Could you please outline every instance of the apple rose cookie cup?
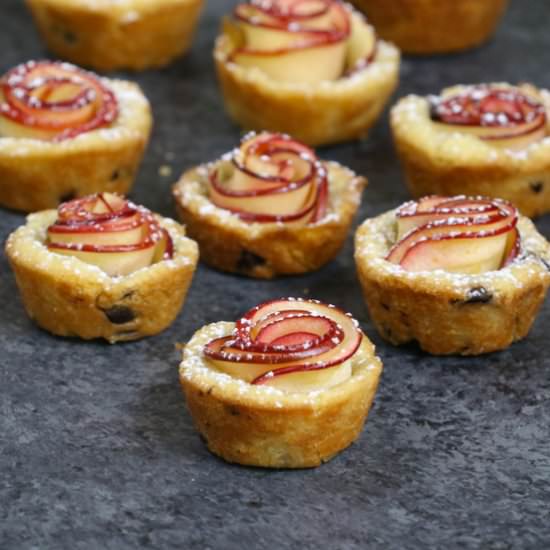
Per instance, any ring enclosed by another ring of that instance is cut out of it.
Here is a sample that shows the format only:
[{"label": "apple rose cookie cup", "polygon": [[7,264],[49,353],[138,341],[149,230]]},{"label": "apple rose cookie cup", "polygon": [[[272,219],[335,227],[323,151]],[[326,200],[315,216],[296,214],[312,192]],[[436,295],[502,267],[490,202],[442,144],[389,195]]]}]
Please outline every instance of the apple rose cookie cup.
[{"label": "apple rose cookie cup", "polygon": [[300,274],[318,269],[335,257],[343,245],[361,199],[366,180],[335,162],[321,162],[309,148],[285,135],[264,133],[246,135],[240,147],[213,164],[200,166],[185,173],[174,187],[173,191],[179,215],[186,225],[189,235],[199,243],[202,261],[220,270],[261,278],[271,278],[279,275]]},{"label": "apple rose cookie cup", "polygon": [[371,317],[382,337],[395,345],[416,341],[424,351],[437,355],[449,354],[474,355],[501,350],[526,336],[545,297],[550,281],[550,246],[527,217],[519,216],[512,205],[498,200],[484,199],[429,197],[416,203],[408,203],[399,209],[365,221],[357,230],[355,242],[355,259],[359,278]]},{"label": "apple rose cookie cup", "polygon": [[26,224],[11,234],[7,241],[6,252],[28,315],[47,331],[60,336],[75,336],[85,339],[103,338],[112,343],[136,339],[158,333],[170,325],[181,309],[198,260],[198,248],[195,242],[185,237],[184,228],[172,220],[158,216],[115,195],[102,194],[66,203],[57,211],[49,210],[29,215]]},{"label": "apple rose cookie cup", "polygon": [[238,5],[232,18],[226,20],[224,28],[215,45],[214,58],[227,112],[242,127],[252,130],[267,130],[287,133],[312,146],[344,141],[365,136],[370,127],[375,123],[397,85],[400,59],[399,52],[393,45],[376,39],[373,28],[351,7],[334,0],[297,2],[275,0],[268,2],[254,2]]},{"label": "apple rose cookie cup", "polygon": [[119,80],[106,80],[67,63],[49,62],[29,62],[10,71],[0,81],[0,205],[27,212],[53,208],[63,201],[101,191],[126,193],[132,185],[151,131],[152,119],[149,103],[137,85]]},{"label": "apple rose cookie cup", "polygon": [[500,197],[514,203],[523,214],[532,217],[550,211],[550,125],[548,119],[550,104],[550,92],[527,85],[491,84],[472,86],[458,86],[444,90],[438,97],[406,96],[391,111],[391,128],[410,192],[416,197],[432,194],[452,196],[458,194]]},{"label": "apple rose cookie cup", "polygon": [[251,310],[237,323],[221,322],[208,325],[197,331],[185,348],[180,369],[180,380],[190,412],[210,451],[228,461],[246,465],[276,468],[304,468],[317,466],[330,459],[357,439],[362,429],[378,386],[382,365],[374,353],[374,347],[349,316],[336,308],[313,301],[283,299],[264,303]]},{"label": "apple rose cookie cup", "polygon": [[51,51],[61,58],[103,71],[126,69],[137,71],[166,65],[189,49],[204,0],[133,0],[122,2],[103,0],[91,2],[83,0],[26,0],[43,39]]},{"label": "apple rose cookie cup", "polygon": [[378,0],[350,0],[356,7],[363,11],[382,37],[393,42],[406,53],[415,54],[431,54],[455,52],[477,46],[487,40],[494,32],[508,4],[508,0],[454,0],[450,1],[432,0],[393,0],[389,2],[382,2]]}]

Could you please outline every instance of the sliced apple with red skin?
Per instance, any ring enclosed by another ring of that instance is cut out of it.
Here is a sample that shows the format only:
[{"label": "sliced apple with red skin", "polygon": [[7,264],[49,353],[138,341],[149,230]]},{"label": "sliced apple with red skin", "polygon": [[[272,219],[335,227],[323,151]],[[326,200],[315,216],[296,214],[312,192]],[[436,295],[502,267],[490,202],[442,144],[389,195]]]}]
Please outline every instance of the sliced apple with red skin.
[{"label": "sliced apple with red skin", "polygon": [[56,222],[49,227],[47,233],[47,243],[49,250],[58,254],[76,257],[84,262],[95,265],[111,276],[123,276],[161,260],[171,258],[173,253],[173,244],[167,231],[160,227],[150,211],[142,207],[137,207],[116,194],[102,193],[97,195],[74,200],[60,205]]},{"label": "sliced apple with red skin", "polygon": [[[417,243],[428,240],[436,240],[454,238],[488,237],[510,231],[515,226],[516,220],[512,217],[495,216],[479,217],[476,221],[466,218],[457,217],[450,220],[438,220],[424,224],[409,232],[392,248],[387,258],[394,263],[401,263],[404,267],[404,258],[410,249]],[[499,258],[502,260],[502,249]],[[503,235],[505,242],[507,235]]]},{"label": "sliced apple with red skin", "polygon": [[464,236],[446,237],[444,236],[417,242],[409,248],[401,262],[401,266],[408,271],[431,271],[439,269],[452,273],[477,274],[501,269],[503,261],[503,251],[506,247],[507,235],[503,234],[490,237],[477,237],[473,234],[464,234]]},{"label": "sliced apple with red skin", "polygon": [[232,335],[213,340],[205,346],[204,355],[211,364],[221,371],[252,384],[276,386],[287,391],[303,392],[326,388],[345,381],[351,374],[351,359],[362,341],[362,334],[356,323],[349,315],[334,307],[310,300],[298,300],[290,298],[266,302],[250,310],[237,323]]},{"label": "sliced apple with red skin", "polygon": [[346,50],[345,43],[319,43],[314,46],[277,50],[266,52],[242,50],[234,53],[231,60],[244,68],[258,68],[272,79],[281,82],[289,82],[299,84],[315,84],[325,81],[333,81],[339,78],[344,71]]},{"label": "sliced apple with red skin", "polygon": [[346,58],[347,74],[349,75],[359,71],[365,68],[374,61],[377,51],[377,37],[374,28],[365,21],[362,16],[353,16],[351,19],[351,31],[348,42]]},{"label": "sliced apple with red skin", "polygon": [[497,270],[511,263],[520,252],[520,237],[517,229],[518,213],[516,208],[508,202],[498,199],[460,197],[452,198],[430,197],[415,203],[407,203],[397,212],[398,224],[404,219],[407,225],[397,231],[402,235],[391,249],[386,258],[390,262],[398,264],[408,271],[430,271],[438,269],[456,273],[474,274]]},{"label": "sliced apple with red skin", "polygon": [[118,105],[114,93],[95,75],[67,63],[43,61],[37,62],[31,61],[14,68],[0,79],[0,136],[60,141],[73,138],[82,133],[110,125],[118,116]]},{"label": "sliced apple with red skin", "polygon": [[432,117],[440,130],[469,133],[498,147],[512,149],[522,149],[546,136],[547,115],[545,106],[537,99],[524,93],[516,88],[507,88],[492,86],[477,86],[468,88],[464,92],[448,97],[443,97],[434,104],[432,110]]},{"label": "sliced apple with red skin", "polygon": [[234,14],[242,36],[243,46],[236,49],[231,56],[231,61],[248,68],[258,68],[275,81],[312,84],[328,80],[335,80],[341,77],[345,70],[347,51],[347,42],[350,32],[350,15],[340,2],[332,0],[322,2],[318,0],[293,0],[287,1],[273,0],[269,2],[255,2],[248,4],[239,4],[236,8]]},{"label": "sliced apple with red skin", "polygon": [[230,160],[222,160],[212,167],[209,174],[209,193],[211,201],[219,207],[230,211],[245,221],[264,223],[282,222],[294,226],[301,226],[321,220],[325,216],[328,205],[328,183],[326,170],[319,161],[311,149],[287,136],[277,134],[263,133],[245,138],[240,148],[234,152]]},{"label": "sliced apple with red skin", "polygon": [[398,240],[414,229],[427,223],[432,223],[438,220],[445,220],[449,218],[467,218],[472,222],[484,216],[491,216],[498,215],[499,209],[499,205],[494,203],[489,199],[472,202],[469,198],[460,196],[450,199],[447,197],[429,196],[421,199],[417,202],[413,201],[407,203],[400,208],[397,214]]}]

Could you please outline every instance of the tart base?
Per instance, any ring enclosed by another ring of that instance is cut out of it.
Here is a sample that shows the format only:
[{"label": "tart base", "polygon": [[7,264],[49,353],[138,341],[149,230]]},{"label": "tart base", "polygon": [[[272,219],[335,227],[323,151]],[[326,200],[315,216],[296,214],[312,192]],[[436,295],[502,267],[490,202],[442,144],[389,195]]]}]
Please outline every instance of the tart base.
[{"label": "tart base", "polygon": [[137,339],[160,332],[171,324],[181,309],[198,260],[198,247],[193,241],[185,237],[185,229],[175,222],[166,218],[158,218],[160,225],[170,233],[174,243],[174,257],[170,260],[164,260],[123,277],[110,277],[95,266],[83,262],[74,257],[60,255],[49,251],[44,243],[47,228],[57,218],[57,211],[51,210],[30,215],[26,224],[10,235],[6,245],[6,253],[14,274],[27,313],[39,326],[56,335],[78,337],[85,339],[103,338],[112,343]]},{"label": "tart base", "polygon": [[492,35],[508,4],[508,0],[456,0],[450,1],[430,0],[393,0],[389,2],[382,2],[375,0],[351,0],[351,3],[365,13],[370,23],[374,26],[381,37],[394,43],[405,53],[420,54],[449,53],[474,47],[484,42]]},{"label": "tart base", "polygon": [[185,53],[190,46],[194,31],[202,6],[202,0],[157,0],[153,2],[135,1],[121,5],[109,1],[89,2],[81,0],[27,0],[27,4],[32,13],[40,34],[50,50],[60,57],[82,65],[104,71],[127,69],[137,71],[166,65],[175,58]]},{"label": "tart base", "polygon": [[0,205],[25,212],[32,212],[56,207],[62,202],[99,192],[115,192],[126,195],[133,183],[151,131],[152,119],[149,103],[136,84],[120,81],[109,81],[108,85],[116,93],[120,110],[116,121],[112,126],[87,132],[69,140],[54,142],[24,138],[0,137]]},{"label": "tart base", "polygon": [[377,120],[398,83],[400,58],[398,50],[391,44],[379,41],[375,58],[367,67],[348,77],[342,78],[334,82],[324,82],[314,86],[273,81],[258,68],[247,69],[228,60],[235,47],[229,35],[222,35],[216,41],[214,57],[227,111],[232,119],[247,130],[264,130],[287,133],[302,142],[312,146],[334,143],[364,137]]},{"label": "tart base", "polygon": [[508,267],[479,275],[463,275],[447,273],[440,270],[432,272],[408,272],[384,259],[395,238],[395,210],[364,222],[357,231],[355,257],[359,278],[371,318],[383,338],[396,345],[417,341],[422,349],[434,355],[458,354],[463,355],[476,355],[504,349],[527,335],[550,286],[550,246],[527,218],[521,216],[518,226],[522,239],[523,252],[521,257]]},{"label": "tart base", "polygon": [[219,270],[246,275],[252,277],[269,279],[279,275],[301,274],[318,269],[336,256],[344,243],[360,201],[363,188],[367,183],[366,179],[357,176],[351,171],[334,162],[328,162],[327,166],[329,175],[329,209],[324,219],[314,224],[298,227],[276,223],[247,223],[228,211],[217,207],[209,200],[207,186],[208,166],[201,166],[185,173],[174,187],[173,192],[179,216],[185,222],[189,236],[199,243],[202,261]]},{"label": "tart base", "polygon": [[[408,96],[400,101],[391,113],[391,126],[397,151],[405,173],[407,185],[412,195],[416,198],[433,194],[445,196],[465,195],[470,196],[480,195],[505,199],[511,202],[526,216],[533,217],[550,211],[550,141],[547,137],[519,151],[511,151],[493,146],[489,143],[469,134],[439,130],[430,118],[428,100],[415,96]],[[542,89],[536,94],[550,112],[550,93]],[[536,92],[530,85],[519,86],[532,95]]]},{"label": "tart base", "polygon": [[345,382],[325,390],[307,393],[287,393],[271,387],[252,385],[217,371],[206,363],[202,355],[203,346],[216,335],[229,334],[235,324],[222,322],[204,327],[196,333],[186,347],[180,369],[180,379],[189,410],[199,431],[205,439],[210,451],[227,461],[246,465],[273,468],[305,468],[317,466],[327,461],[356,440],[360,433],[375,395],[383,365],[374,354],[374,347],[365,336],[360,348],[353,357],[352,377]]}]

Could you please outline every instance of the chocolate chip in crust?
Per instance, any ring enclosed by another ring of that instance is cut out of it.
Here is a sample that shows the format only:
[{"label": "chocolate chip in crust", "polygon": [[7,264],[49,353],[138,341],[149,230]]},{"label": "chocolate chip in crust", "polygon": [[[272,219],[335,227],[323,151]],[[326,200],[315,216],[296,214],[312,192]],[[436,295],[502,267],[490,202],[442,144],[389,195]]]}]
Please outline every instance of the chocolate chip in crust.
[{"label": "chocolate chip in crust", "polygon": [[266,260],[262,257],[256,254],[245,249],[243,249],[240,256],[236,266],[236,270],[243,272],[248,272],[252,270],[257,267],[263,266],[266,264]]},{"label": "chocolate chip in crust", "polygon": [[530,189],[536,194],[537,194],[541,193],[544,187],[544,182],[540,181],[529,182]]},{"label": "chocolate chip in crust", "polygon": [[60,35],[64,42],[71,45],[77,43],[77,38],[76,34],[62,25],[55,22],[52,26],[52,31]]},{"label": "chocolate chip in crust", "polygon": [[70,191],[64,192],[59,198],[59,202],[62,203],[70,201],[76,198],[77,194],[76,195],[76,191],[72,190]]},{"label": "chocolate chip in crust", "polygon": [[111,323],[116,324],[125,324],[130,322],[134,320],[136,316],[133,310],[126,306],[114,306],[110,308],[103,310],[104,313]]},{"label": "chocolate chip in crust", "polygon": [[465,301],[464,299],[458,302],[465,305],[482,303],[481,304],[489,303],[493,298],[493,294],[484,287],[475,287],[468,290]]}]

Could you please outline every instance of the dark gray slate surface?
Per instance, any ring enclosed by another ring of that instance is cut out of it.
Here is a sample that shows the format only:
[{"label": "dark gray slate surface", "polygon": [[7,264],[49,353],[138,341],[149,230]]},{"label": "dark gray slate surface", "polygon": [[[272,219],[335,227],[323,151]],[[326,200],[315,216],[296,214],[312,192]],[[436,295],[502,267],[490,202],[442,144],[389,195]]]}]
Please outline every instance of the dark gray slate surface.
[{"label": "dark gray slate surface", "polygon": [[[384,344],[374,331],[362,302],[354,271],[350,238],[339,258],[316,274],[264,283],[226,275],[201,267],[197,273],[184,310],[174,325],[162,335],[136,343],[115,346],[55,338],[35,327],[26,317],[4,256],[0,257],[0,349],[0,548],[124,549],[129,548],[239,549],[244,548],[306,549],[424,549],[429,548],[550,549],[550,392],[548,327],[550,310],[546,305],[528,339],[506,351],[481,358],[432,358],[421,353],[413,346],[397,349]],[[386,366],[381,387],[367,427],[359,441],[333,461],[315,470],[294,472],[258,470],[229,465],[210,455],[194,430],[176,382],[179,355],[173,343],[186,340],[200,325],[221,319],[230,320],[261,300],[282,295],[307,294],[350,309],[376,344]],[[155,133],[132,197],[163,214],[174,215],[168,188],[184,168],[220,155],[235,144],[240,132],[225,118],[209,55],[220,15],[235,2],[210,0],[191,54],[164,71],[145,73],[136,77],[154,104]],[[485,47],[462,55],[404,61],[399,95],[409,92],[430,93],[449,83],[491,80],[529,80],[549,88],[550,7],[547,0],[515,0],[495,39]],[[323,157],[337,159],[370,178],[359,219],[393,208],[407,197],[384,117],[366,142],[323,149]],[[20,0],[2,0],[0,10],[0,72],[26,59],[46,56]],[[1,240],[23,221],[22,215],[0,211]],[[543,233],[550,237],[550,216],[537,222]],[[173,168],[173,177],[161,177],[157,170],[166,163]]]}]

